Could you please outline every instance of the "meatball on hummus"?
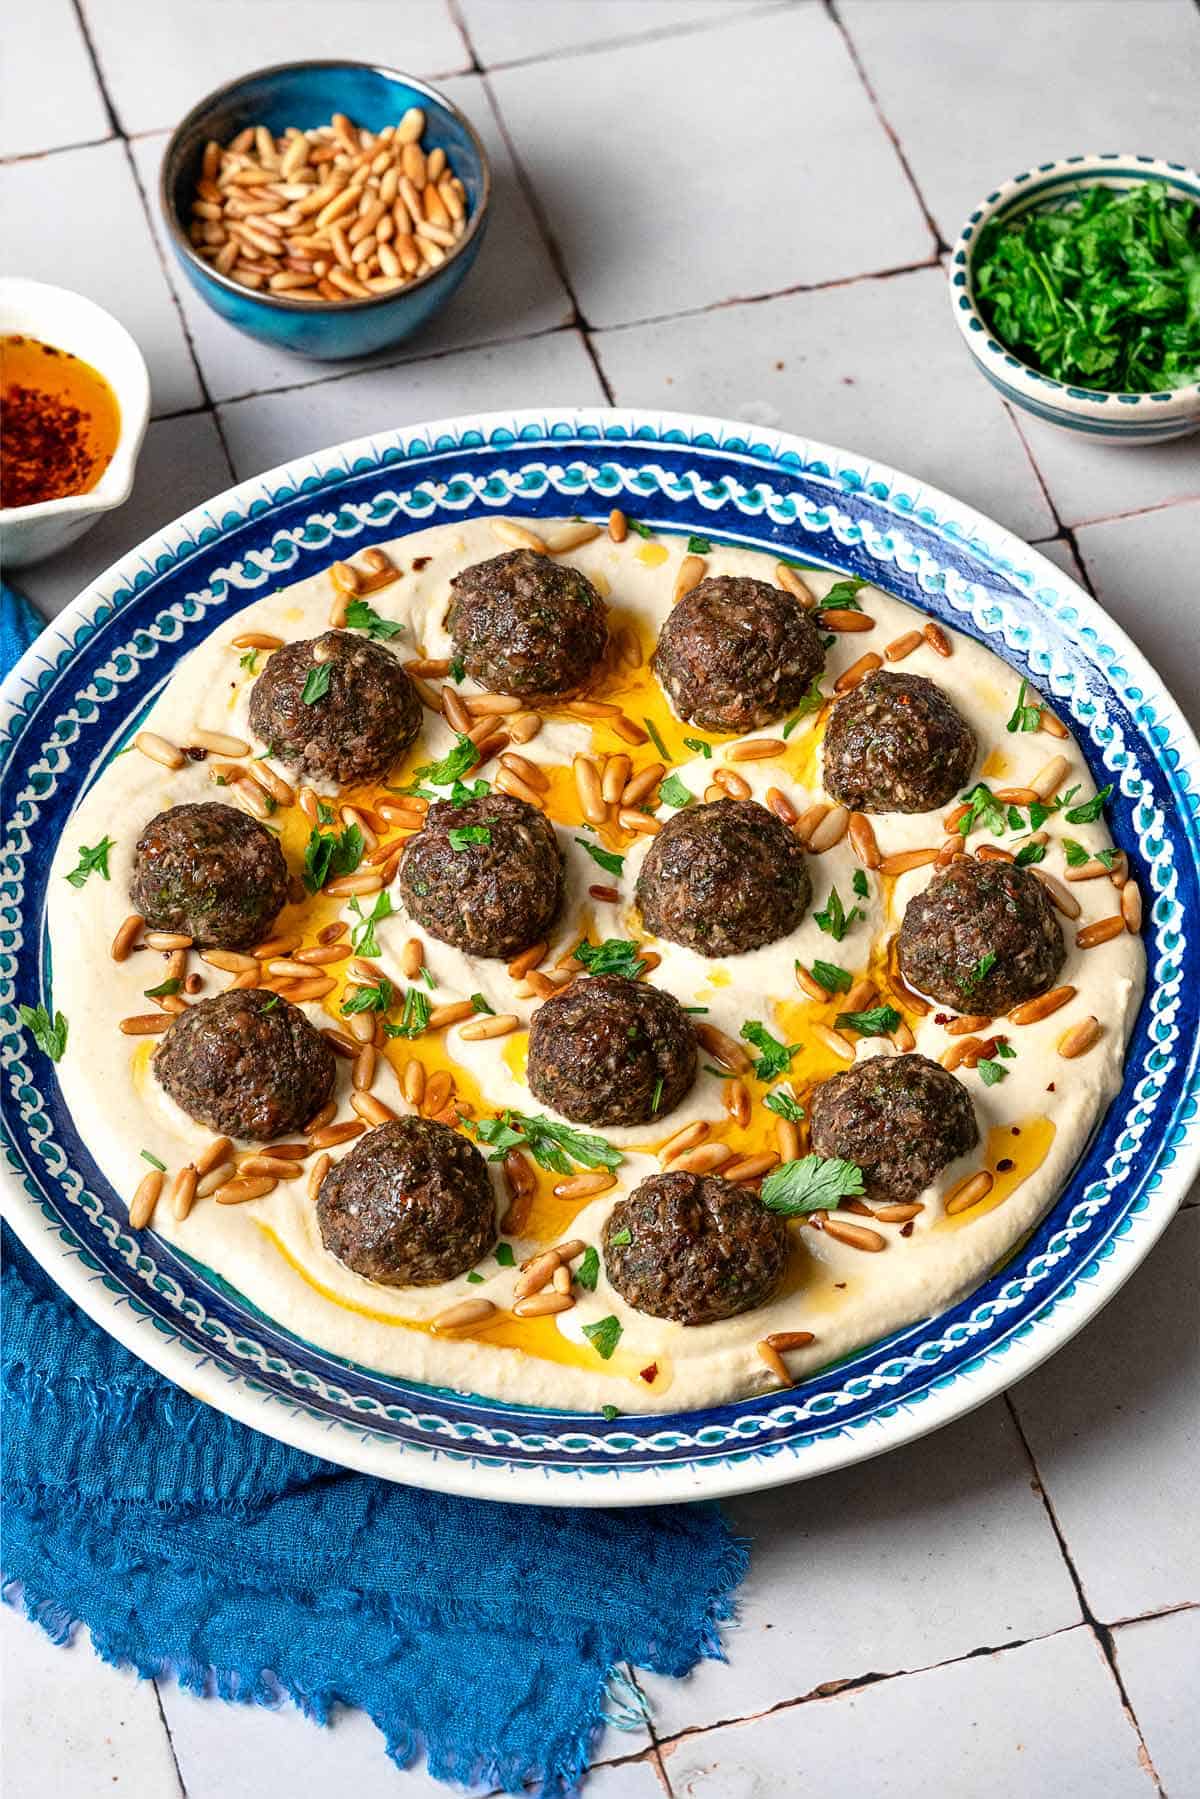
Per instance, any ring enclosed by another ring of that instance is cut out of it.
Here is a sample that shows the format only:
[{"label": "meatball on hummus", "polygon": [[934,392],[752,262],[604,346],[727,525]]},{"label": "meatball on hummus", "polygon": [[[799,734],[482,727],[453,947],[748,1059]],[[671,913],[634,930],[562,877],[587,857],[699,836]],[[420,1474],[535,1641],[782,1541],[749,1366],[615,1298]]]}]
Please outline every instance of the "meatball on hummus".
[{"label": "meatball on hummus", "polygon": [[634,1309],[690,1326],[708,1325],[754,1309],[772,1296],[782,1277],[787,1255],[787,1228],[783,1219],[764,1208],[756,1195],[717,1176],[676,1172],[650,1177],[612,1209],[604,1233],[604,1258],[609,1281]]},{"label": "meatball on hummus", "polygon": [[791,595],[761,580],[725,577],[703,580],[676,604],[662,628],[652,664],[679,717],[715,732],[745,733],[782,718],[803,699],[825,665],[820,634],[809,615]]},{"label": "meatball on hummus", "polygon": [[153,930],[189,935],[197,946],[243,950],[266,938],[288,895],[288,871],[277,841],[264,826],[245,813],[217,801],[171,807],[151,820],[137,841],[130,897],[134,908]]},{"label": "meatball on hummus", "polygon": [[331,1048],[297,1007],[266,991],[233,989],[204,1000],[176,1016],[154,1054],[153,1069],[164,1090],[193,1118],[227,1135],[263,1143],[302,1129],[329,1099],[334,1079],[334,1057]]},{"label": "meatball on hummus", "polygon": [[591,678],[604,654],[608,638],[607,615],[603,600],[584,573],[569,565],[528,550],[516,550],[470,566],[454,578],[447,627],[468,674],[492,691],[528,698],[559,698],[578,691]]},{"label": "meatball on hummus", "polygon": [[576,981],[568,990],[547,1000],[535,1013],[531,1024],[527,1076],[533,1097],[574,1121],[597,1125],[638,1125],[672,1112],[692,1087],[696,1075],[697,1051],[692,1022],[672,994],[645,983],[613,974]]},{"label": "meatball on hummus", "polygon": [[880,670],[868,676],[834,706],[824,739],[824,782],[830,796],[852,810],[874,813],[921,813],[943,806],[966,784],[976,755],[976,737],[944,692],[925,677]]},{"label": "meatball on hummus", "polygon": [[741,954],[786,936],[798,925],[808,906],[812,893],[805,858],[797,838],[766,808],[754,802],[727,799],[678,811],[653,840],[637,881],[637,898],[647,930],[710,957]]},{"label": "meatball on hummus", "polygon": [[435,936],[471,954],[486,958],[512,958],[545,936],[559,914],[563,892],[563,858],[553,827],[544,814],[522,799],[494,791],[464,804],[438,803],[429,808],[423,829],[405,846],[399,869],[400,887],[407,913]]},{"label": "meatball on hummus", "polygon": [[997,1016],[1051,988],[1064,963],[1066,951],[1058,915],[1046,888],[1031,871],[1002,861],[963,859],[955,860],[906,906],[899,936],[899,963],[905,979],[919,992],[963,1012]]},{"label": "meatball on hummus", "polygon": [[316,639],[286,644],[274,653],[254,683],[250,704],[250,725],[276,755],[303,776],[350,785],[383,778],[415,740],[421,725],[422,705],[400,662],[387,648],[355,633],[328,630]]},{"label": "meatball on hummus", "polygon": [[961,1081],[937,1063],[917,1053],[899,1055],[875,1054],[816,1087],[811,1100],[812,1147],[818,1155],[850,1161],[862,1169],[868,1198],[903,1203],[917,1198],[947,1165],[976,1146],[979,1132],[970,1096]]}]

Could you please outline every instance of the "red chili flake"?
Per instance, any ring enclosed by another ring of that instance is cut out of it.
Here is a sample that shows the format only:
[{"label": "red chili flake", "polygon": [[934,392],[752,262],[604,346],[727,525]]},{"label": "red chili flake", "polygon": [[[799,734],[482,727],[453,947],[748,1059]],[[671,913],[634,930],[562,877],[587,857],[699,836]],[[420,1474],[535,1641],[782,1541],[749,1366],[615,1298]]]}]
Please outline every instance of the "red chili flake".
[{"label": "red chili flake", "polygon": [[909,1220],[900,1228],[899,1235],[903,1237],[910,1237],[913,1233],[915,1221]]},{"label": "red chili flake", "polygon": [[425,568],[432,559],[428,556],[415,558],[412,565],[413,572],[419,572]]},{"label": "red chili flake", "polygon": [[640,1377],[649,1384],[653,1382],[656,1378],[658,1373],[658,1367],[657,1363],[651,1363],[646,1367],[639,1371]]},{"label": "red chili flake", "polygon": [[202,747],[192,746],[185,748],[184,754],[194,762],[202,762],[207,758],[208,750]]},{"label": "red chili flake", "polygon": [[951,1022],[954,1015],[942,1012],[939,1012],[934,1014],[934,1022],[939,1025],[944,1026]]},{"label": "red chili flake", "polygon": [[1048,1084],[1046,1091],[1050,1092],[1054,1092],[1056,1089],[1055,1083],[1052,1082]]},{"label": "red chili flake", "polygon": [[1015,1162],[1010,1158],[1002,1158],[997,1162],[996,1169],[997,1172],[1007,1172],[1011,1170],[1015,1167]]}]

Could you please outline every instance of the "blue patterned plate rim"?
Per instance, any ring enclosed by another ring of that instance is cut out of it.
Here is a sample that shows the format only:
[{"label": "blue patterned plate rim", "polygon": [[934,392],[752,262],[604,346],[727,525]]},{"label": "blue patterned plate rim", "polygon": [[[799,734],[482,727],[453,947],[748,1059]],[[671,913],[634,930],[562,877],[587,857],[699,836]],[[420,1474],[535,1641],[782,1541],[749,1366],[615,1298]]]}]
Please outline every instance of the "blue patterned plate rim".
[{"label": "blue patterned plate rim", "polygon": [[[722,1496],[816,1475],[894,1447],[950,1421],[1026,1375],[1109,1300],[1162,1234],[1200,1163],[1200,957],[1186,927],[1200,902],[1200,747],[1162,681],[1101,607],[1044,558],[973,509],[885,465],[799,436],[707,418],[597,407],[478,415],[413,426],[310,455],[242,483],[159,531],[97,579],[50,626],[0,689],[5,842],[0,870],[0,1002],[5,1020],[2,1212],[59,1285],[114,1337],[190,1392],[256,1428],[332,1461],[416,1485],[515,1502],[617,1505]],[[994,647],[1069,719],[1098,782],[1113,782],[1112,826],[1147,896],[1148,989],[1130,1044],[1123,1085],[1054,1208],[1002,1268],[959,1304],[865,1348],[789,1390],[699,1412],[612,1419],[531,1409],[409,1382],[337,1360],[259,1315],[239,1295],[151,1234],[139,1241],[124,1228],[124,1208],[77,1136],[49,1065],[15,1030],[15,1003],[46,1001],[52,972],[43,923],[49,853],[80,794],[188,649],[269,584],[292,581],[354,551],[439,521],[492,515],[604,517],[614,504],[660,529],[731,541],[864,577]]]}]

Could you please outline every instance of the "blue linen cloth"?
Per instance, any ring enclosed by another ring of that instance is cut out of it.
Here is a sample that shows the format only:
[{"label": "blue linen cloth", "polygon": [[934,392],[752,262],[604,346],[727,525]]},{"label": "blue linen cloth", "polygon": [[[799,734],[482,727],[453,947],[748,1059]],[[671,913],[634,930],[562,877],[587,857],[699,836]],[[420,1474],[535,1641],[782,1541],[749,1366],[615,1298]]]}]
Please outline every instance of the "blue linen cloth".
[{"label": "blue linen cloth", "polygon": [[[719,1635],[748,1558],[714,1506],[608,1512],[521,1508],[431,1494],[356,1475],[291,1449],[193,1400],[107,1336],[66,1299],[7,1230],[3,1238],[3,1591],[62,1644],[82,1621],[102,1657],[225,1699],[271,1704],[285,1694],[319,1723],[340,1703],[368,1711],[401,1766],[424,1750],[432,1773],[443,1780],[570,1791],[583,1779],[591,1744],[606,1720],[631,1728],[641,1722],[623,1663],[681,1677],[701,1658],[721,1655]],[[0,599],[0,667],[6,668],[37,631],[26,603],[5,590]]]}]

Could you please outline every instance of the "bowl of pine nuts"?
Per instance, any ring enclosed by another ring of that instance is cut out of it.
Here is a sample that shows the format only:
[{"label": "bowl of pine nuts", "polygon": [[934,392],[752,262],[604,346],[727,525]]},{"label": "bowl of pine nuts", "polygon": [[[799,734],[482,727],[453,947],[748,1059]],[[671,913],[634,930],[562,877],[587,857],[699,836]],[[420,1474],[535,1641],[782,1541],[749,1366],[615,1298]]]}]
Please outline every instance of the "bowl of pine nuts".
[{"label": "bowl of pine nuts", "polygon": [[405,339],[424,325],[456,291],[474,261],[486,230],[492,175],[483,144],[464,113],[427,83],[397,71],[356,62],[316,61],[258,70],[208,95],[179,124],[164,152],[159,195],[175,255],[192,286],[230,324],[277,347],[322,360],[363,356]]}]

